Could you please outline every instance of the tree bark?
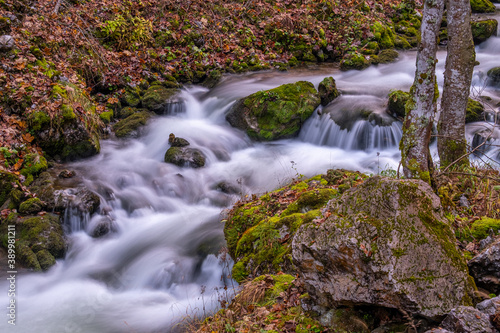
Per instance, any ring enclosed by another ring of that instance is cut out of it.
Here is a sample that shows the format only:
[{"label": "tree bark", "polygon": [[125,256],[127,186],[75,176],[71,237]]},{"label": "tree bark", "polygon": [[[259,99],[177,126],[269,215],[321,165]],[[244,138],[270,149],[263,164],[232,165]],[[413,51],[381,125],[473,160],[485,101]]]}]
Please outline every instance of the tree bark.
[{"label": "tree bark", "polygon": [[406,106],[406,115],[403,127],[403,136],[400,143],[400,148],[402,156],[402,163],[404,175],[408,178],[419,178],[430,183],[432,170],[432,160],[429,150],[429,144],[433,121],[436,114],[436,102],[438,95],[435,74],[437,40],[443,13],[445,0],[425,0],[421,30],[421,40],[418,50],[416,64],[415,80],[410,91],[410,99]]},{"label": "tree bark", "polygon": [[[446,167],[466,154],[467,150],[465,135],[465,122],[466,110],[472,77],[475,58],[475,53],[470,23],[471,9],[469,0],[447,0],[448,37],[448,49],[444,79],[444,86],[441,104],[441,111],[438,126],[438,151],[441,169]],[[469,164],[468,158],[463,158],[455,164],[465,166]]]}]

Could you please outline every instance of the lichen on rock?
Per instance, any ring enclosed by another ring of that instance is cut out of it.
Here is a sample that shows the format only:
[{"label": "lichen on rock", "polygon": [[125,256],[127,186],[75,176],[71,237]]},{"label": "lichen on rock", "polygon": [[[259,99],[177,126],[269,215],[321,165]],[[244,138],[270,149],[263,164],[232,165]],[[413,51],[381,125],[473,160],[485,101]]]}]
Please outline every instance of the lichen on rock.
[{"label": "lichen on rock", "polygon": [[305,283],[307,290],[317,305],[329,308],[339,306],[369,305],[400,309],[410,313],[436,319],[445,315],[453,308],[460,305],[471,305],[475,285],[468,273],[466,264],[457,249],[452,231],[443,215],[439,199],[428,185],[421,181],[388,179],[376,176],[353,189],[346,191],[341,198],[330,202],[326,210],[332,215],[319,226],[308,224],[302,226],[293,239],[292,250],[293,261]]}]

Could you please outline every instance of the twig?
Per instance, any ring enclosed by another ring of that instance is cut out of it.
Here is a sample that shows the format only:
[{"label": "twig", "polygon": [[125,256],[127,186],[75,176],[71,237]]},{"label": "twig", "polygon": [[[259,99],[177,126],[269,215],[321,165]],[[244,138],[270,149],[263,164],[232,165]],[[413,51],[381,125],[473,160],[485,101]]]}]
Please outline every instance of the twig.
[{"label": "twig", "polygon": [[62,0],[58,0],[55,7],[53,12],[54,14],[58,14],[59,9],[61,5]]}]

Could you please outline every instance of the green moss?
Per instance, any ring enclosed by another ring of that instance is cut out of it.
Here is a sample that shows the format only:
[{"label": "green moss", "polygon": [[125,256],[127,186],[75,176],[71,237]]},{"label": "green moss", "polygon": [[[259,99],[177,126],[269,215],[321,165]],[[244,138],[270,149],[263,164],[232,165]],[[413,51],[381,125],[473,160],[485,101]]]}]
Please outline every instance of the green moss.
[{"label": "green moss", "polygon": [[65,121],[69,121],[73,120],[77,118],[76,114],[75,114],[73,109],[70,105],[63,104],[61,107],[62,116]]},{"label": "green moss", "polygon": [[107,112],[102,112],[99,116],[102,121],[106,124],[109,124],[113,116],[113,111],[105,111]]},{"label": "green moss", "polygon": [[31,153],[33,154],[27,154],[24,159],[23,166],[23,167],[20,171],[21,174],[27,177],[27,176],[32,175],[37,175],[42,172],[46,170],[47,170],[48,166],[46,159],[42,156],[36,153]]},{"label": "green moss", "polygon": [[145,93],[142,102],[143,107],[156,112],[160,112],[165,104],[169,100],[176,95],[180,91],[177,89],[168,89],[160,85],[151,85]]},{"label": "green moss", "polygon": [[399,54],[398,52],[393,49],[388,49],[386,50],[382,50],[378,55],[378,63],[382,63],[381,64],[393,62],[398,58]]},{"label": "green moss", "polygon": [[56,263],[54,256],[48,251],[48,250],[45,249],[41,250],[36,253],[36,257],[41,268],[41,270],[45,270],[44,271],[48,269]]},{"label": "green moss", "polygon": [[479,102],[469,98],[468,101],[466,111],[466,123],[467,123],[484,120],[484,112],[485,110],[483,105]]},{"label": "green moss", "polygon": [[490,233],[497,234],[500,229],[500,220],[486,217],[482,217],[482,218],[476,221],[472,225],[471,230],[471,234],[475,239],[480,240],[486,238]]},{"label": "green moss", "polygon": [[394,90],[389,93],[388,98],[388,109],[389,113],[394,114],[399,117],[404,118],[406,114],[405,111],[406,113],[405,105],[409,98],[409,93],[401,90]]},{"label": "green moss", "polygon": [[240,283],[245,280],[248,276],[249,274],[246,269],[245,266],[245,264],[241,261],[239,261],[233,266],[232,271],[232,278],[239,283]]},{"label": "green moss", "polygon": [[498,21],[494,19],[488,19],[484,20],[476,21],[471,22],[471,26],[474,43],[478,44],[485,41],[490,37],[496,34],[498,26]]},{"label": "green moss", "polygon": [[51,123],[51,119],[45,112],[41,111],[37,111],[29,115],[28,121],[31,129],[35,131],[40,131]]},{"label": "green moss", "polygon": [[399,49],[405,49],[403,50],[409,49],[416,46],[418,42],[418,39],[416,38],[409,38],[401,36],[395,36],[394,42],[394,46]]},{"label": "green moss", "polygon": [[8,199],[11,192],[16,186],[16,188],[20,187],[20,184],[17,176],[11,173],[4,171],[0,170],[0,206],[4,204],[4,202]]},{"label": "green moss", "polygon": [[474,13],[491,13],[495,12],[496,9],[492,2],[488,0],[470,0],[472,11]]},{"label": "green moss", "polygon": [[288,208],[280,215],[283,217],[295,213],[300,212],[304,213],[311,210],[317,209],[325,205],[329,200],[333,198],[338,194],[338,190],[328,189],[317,189],[315,190],[309,191],[302,193],[294,204],[290,204]]},{"label": "green moss", "polygon": [[371,30],[373,34],[375,39],[379,44],[382,49],[389,49],[394,47],[394,34],[391,28],[387,26],[385,26],[381,23],[379,22],[375,22],[371,28]]},{"label": "green moss", "polygon": [[35,214],[42,210],[43,206],[43,204],[39,198],[31,198],[21,203],[19,208],[19,212],[22,214]]},{"label": "green moss", "polygon": [[145,111],[135,113],[124,119],[120,121],[113,126],[113,130],[114,130],[117,137],[126,137],[132,135],[139,127],[144,126],[147,122],[152,116],[152,113]]},{"label": "green moss", "polygon": [[487,75],[490,80],[492,84],[496,85],[500,84],[500,67],[495,67],[488,70]]},{"label": "green moss", "polygon": [[370,63],[363,54],[356,52],[352,53],[347,53],[343,58],[340,63],[340,69],[343,70],[348,70],[352,69],[361,70],[367,68],[370,64]]}]

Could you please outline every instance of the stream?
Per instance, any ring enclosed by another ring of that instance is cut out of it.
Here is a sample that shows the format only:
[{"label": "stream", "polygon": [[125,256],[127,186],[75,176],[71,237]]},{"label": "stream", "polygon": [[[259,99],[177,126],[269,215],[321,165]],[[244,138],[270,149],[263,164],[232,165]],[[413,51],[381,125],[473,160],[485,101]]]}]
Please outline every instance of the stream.
[{"label": "stream", "polygon": [[[332,168],[341,168],[376,174],[384,170],[397,170],[400,157],[398,146],[402,134],[400,122],[385,113],[387,95],[391,89],[409,90],[413,81],[416,52],[401,52],[399,60],[392,64],[373,66],[365,70],[341,72],[330,65],[326,65],[284,72],[266,72],[227,76],[213,89],[194,86],[184,88],[181,95],[186,112],[153,118],[140,138],[122,140],[112,139],[103,141],[99,156],[65,166],[83,177],[85,185],[101,196],[101,213],[81,218],[69,215],[65,222],[69,229],[70,247],[66,256],[47,272],[19,274],[17,282],[17,319],[15,328],[8,324],[6,319],[0,321],[0,332],[61,332],[138,333],[165,332],[194,318],[201,318],[217,310],[221,302],[230,300],[237,285],[228,277],[232,263],[227,255],[219,251],[224,245],[222,220],[227,209],[243,195],[264,193],[284,185],[299,176],[310,177]],[[225,120],[225,113],[235,100],[255,92],[302,80],[310,81],[316,86],[326,76],[333,76],[342,96],[307,120],[297,138],[267,143],[252,142],[245,134],[230,127]],[[475,67],[473,93],[491,97],[492,112],[500,98],[499,90],[484,85],[487,70],[500,64],[500,38],[493,37],[476,48],[479,65]],[[170,132],[188,140],[192,146],[201,149],[207,157],[206,167],[197,169],[181,168],[163,162]],[[372,122],[355,118],[357,113],[368,108],[390,125],[377,126]],[[112,222],[112,232],[100,239],[89,236],[103,218]],[[467,126],[467,138],[471,143],[475,133],[493,125],[487,121]],[[443,80],[445,53],[440,50],[437,71],[440,88]],[[331,119],[336,115],[347,115],[347,126],[344,130]],[[498,149],[489,147],[490,158],[497,159]],[[3,293],[9,288],[3,280],[0,287]],[[434,143],[432,150],[435,161],[437,156]],[[500,137],[495,129],[493,137]]]}]

